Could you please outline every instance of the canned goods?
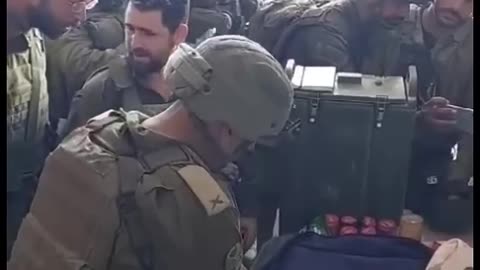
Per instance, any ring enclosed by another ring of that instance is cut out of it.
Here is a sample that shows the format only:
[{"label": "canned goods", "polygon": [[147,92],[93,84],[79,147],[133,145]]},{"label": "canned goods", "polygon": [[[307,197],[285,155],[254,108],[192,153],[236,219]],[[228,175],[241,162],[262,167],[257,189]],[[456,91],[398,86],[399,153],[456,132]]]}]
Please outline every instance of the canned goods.
[{"label": "canned goods", "polygon": [[376,220],[374,218],[367,216],[366,215],[363,219],[362,224],[365,227],[376,227]]},{"label": "canned goods", "polygon": [[361,229],[361,234],[366,235],[376,235],[377,232],[376,231],[375,227],[365,227]]},{"label": "canned goods", "polygon": [[399,232],[400,236],[413,239],[419,241],[421,240],[423,232],[423,219],[421,216],[413,214],[409,214],[411,215],[404,215],[401,219]]},{"label": "canned goods", "polygon": [[343,226],[340,231],[340,235],[349,235],[358,234],[358,232],[357,228],[356,228],[352,226]]},{"label": "canned goods", "polygon": [[328,235],[328,233],[326,225],[324,220],[323,217],[319,216],[317,217],[316,217],[310,225],[309,227],[309,231],[312,231],[320,235]]},{"label": "canned goods", "polygon": [[390,219],[381,219],[383,220],[379,220],[377,228],[379,234],[390,235],[395,235],[397,231],[397,226],[395,221]]},{"label": "canned goods", "polygon": [[352,226],[356,226],[357,222],[357,219],[351,216],[343,216],[341,219],[341,223],[344,225]]},{"label": "canned goods", "polygon": [[325,217],[327,230],[328,230],[329,234],[330,235],[334,236],[337,235],[340,225],[339,217],[336,215],[331,214],[327,214]]}]

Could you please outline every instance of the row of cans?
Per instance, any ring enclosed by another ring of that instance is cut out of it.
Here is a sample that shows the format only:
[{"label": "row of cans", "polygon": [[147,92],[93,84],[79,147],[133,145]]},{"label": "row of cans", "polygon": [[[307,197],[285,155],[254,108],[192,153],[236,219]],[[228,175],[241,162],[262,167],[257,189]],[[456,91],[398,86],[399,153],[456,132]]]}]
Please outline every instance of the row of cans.
[{"label": "row of cans", "polygon": [[397,225],[395,221],[390,219],[381,219],[377,221],[376,219],[372,217],[366,216],[360,219],[360,220],[352,216],[340,216],[332,214],[326,214],[325,217],[325,226],[329,234],[333,236],[338,235],[348,235],[355,234],[374,235],[378,234],[385,235],[396,235],[397,231]]}]

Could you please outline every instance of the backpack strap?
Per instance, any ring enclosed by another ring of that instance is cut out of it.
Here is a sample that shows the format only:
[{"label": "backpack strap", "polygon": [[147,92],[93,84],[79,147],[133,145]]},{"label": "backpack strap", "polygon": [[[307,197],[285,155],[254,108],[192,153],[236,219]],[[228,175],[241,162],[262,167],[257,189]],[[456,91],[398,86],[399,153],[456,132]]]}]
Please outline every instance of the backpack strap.
[{"label": "backpack strap", "polygon": [[122,94],[121,103],[121,107],[126,111],[130,111],[134,110],[139,111],[143,111],[143,105],[141,101],[136,88],[132,86],[130,86],[125,88],[121,89],[121,96]]},{"label": "backpack strap", "polygon": [[143,175],[144,170],[138,162],[132,158],[120,156],[118,159],[119,195],[117,198],[117,205],[122,223],[125,225],[131,247],[135,253],[140,264],[143,270],[153,270],[153,244],[146,233],[141,214],[136,201],[135,194],[137,188],[137,184]]},{"label": "backpack strap", "polygon": [[[145,173],[150,173],[165,165],[180,162],[191,162],[187,155],[178,147],[168,147],[158,151],[154,151],[150,153],[144,154],[141,146],[136,145],[136,132],[129,131],[127,136],[134,149],[134,156],[118,156],[119,195],[117,201],[117,205],[122,223],[125,225],[131,247],[132,247],[143,270],[154,270],[153,244],[144,224],[142,214],[140,210],[135,196],[138,184]],[[127,127],[131,130],[132,124],[137,122],[134,114],[126,114]]]}]

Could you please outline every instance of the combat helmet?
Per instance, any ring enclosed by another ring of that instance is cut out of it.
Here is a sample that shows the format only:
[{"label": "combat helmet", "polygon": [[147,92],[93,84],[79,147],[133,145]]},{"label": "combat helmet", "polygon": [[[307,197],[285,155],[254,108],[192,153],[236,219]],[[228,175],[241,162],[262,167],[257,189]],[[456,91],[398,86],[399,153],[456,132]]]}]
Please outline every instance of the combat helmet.
[{"label": "combat helmet", "polygon": [[227,124],[244,139],[252,141],[278,135],[287,121],[293,101],[293,89],[287,76],[278,62],[260,45],[242,36],[226,35],[211,38],[199,44],[196,50],[185,44],[181,44],[170,57],[164,69],[166,79],[172,81],[174,95],[184,102],[185,106],[201,120],[207,122],[219,121]]}]

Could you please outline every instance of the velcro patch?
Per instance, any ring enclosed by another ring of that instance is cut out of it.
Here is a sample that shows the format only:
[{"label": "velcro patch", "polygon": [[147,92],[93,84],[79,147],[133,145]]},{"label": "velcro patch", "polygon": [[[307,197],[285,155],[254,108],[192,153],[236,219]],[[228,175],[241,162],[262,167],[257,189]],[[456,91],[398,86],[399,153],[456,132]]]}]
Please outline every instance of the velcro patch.
[{"label": "velcro patch", "polygon": [[197,197],[204,207],[206,211],[208,216],[212,216],[220,213],[232,205],[231,201],[216,181],[203,167],[196,165],[189,165],[184,167],[178,171],[179,175],[183,178],[192,191]]}]

